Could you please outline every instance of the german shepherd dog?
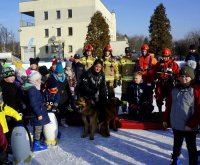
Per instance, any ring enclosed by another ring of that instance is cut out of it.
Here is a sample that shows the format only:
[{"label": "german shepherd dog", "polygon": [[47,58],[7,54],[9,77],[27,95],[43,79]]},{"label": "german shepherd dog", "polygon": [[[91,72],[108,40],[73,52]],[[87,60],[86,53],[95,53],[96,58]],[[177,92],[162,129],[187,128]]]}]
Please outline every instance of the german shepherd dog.
[{"label": "german shepherd dog", "polygon": [[80,97],[78,101],[77,99],[76,105],[78,109],[79,107],[80,111],[81,115],[82,113],[82,118],[84,125],[84,132],[81,137],[83,138],[87,137],[87,136],[90,131],[90,140],[94,140],[94,135],[97,128],[97,109],[96,109],[94,101],[90,100],[92,99],[87,99],[84,97]]},{"label": "german shepherd dog", "polygon": [[105,106],[104,114],[102,119],[99,119],[98,129],[100,134],[105,137],[109,137],[110,135],[110,125],[111,127],[114,131],[115,131],[119,130],[117,129],[116,118],[118,114],[119,107],[122,103],[122,101],[121,101],[116,97],[112,97],[114,98],[109,99],[108,103]]}]

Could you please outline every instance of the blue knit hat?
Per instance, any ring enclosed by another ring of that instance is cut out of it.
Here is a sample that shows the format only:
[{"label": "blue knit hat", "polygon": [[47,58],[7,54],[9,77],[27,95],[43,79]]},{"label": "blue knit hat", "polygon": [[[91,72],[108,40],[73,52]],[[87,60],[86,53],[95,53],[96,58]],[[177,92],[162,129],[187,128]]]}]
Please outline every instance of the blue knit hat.
[{"label": "blue knit hat", "polygon": [[63,72],[64,74],[64,68],[63,70],[62,62],[58,62],[56,66],[55,72],[58,73],[62,74]]}]

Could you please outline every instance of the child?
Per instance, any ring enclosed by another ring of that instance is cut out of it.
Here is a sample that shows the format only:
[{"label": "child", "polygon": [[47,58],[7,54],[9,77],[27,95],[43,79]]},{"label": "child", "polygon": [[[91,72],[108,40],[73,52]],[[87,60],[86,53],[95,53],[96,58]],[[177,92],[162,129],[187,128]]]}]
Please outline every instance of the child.
[{"label": "child", "polygon": [[40,58],[38,57],[36,58],[31,58],[29,59],[30,63],[30,67],[26,70],[27,75],[30,75],[32,70],[34,70],[38,71],[39,67],[38,69],[38,64],[40,60]]},{"label": "child", "polygon": [[70,101],[68,109],[69,111],[73,111],[75,108],[76,92],[76,83],[77,83],[75,74],[72,69],[72,64],[69,60],[68,62],[67,60],[65,68],[65,72],[68,82],[70,90],[72,97]]},{"label": "child", "polygon": [[5,134],[3,133],[3,129],[0,123],[0,164],[3,165],[1,164],[6,165],[12,165],[12,164],[8,159],[7,152],[7,148],[8,144]]},{"label": "child", "polygon": [[44,125],[49,123],[50,121],[49,116],[48,118],[47,110],[44,106],[43,104],[43,100],[42,96],[40,92],[41,80],[41,76],[39,72],[37,71],[31,71],[31,75],[30,73],[28,80],[28,83],[25,83],[22,87],[25,92],[26,96],[27,96],[28,100],[27,106],[29,106],[28,109],[30,109],[31,113],[33,116],[33,118],[31,118],[31,124],[33,127],[34,142],[33,143],[33,152],[39,151],[47,149],[47,145],[41,142],[41,136],[42,130]]},{"label": "child", "polygon": [[133,115],[133,117],[139,117],[139,119],[148,118],[151,113],[153,109],[153,107],[150,101],[149,102],[150,98],[151,98],[149,93],[147,92],[149,91],[148,88],[146,84],[142,82],[142,74],[139,72],[135,72],[133,75],[133,81],[129,87],[128,87],[126,95],[127,100],[129,104],[128,110],[130,115]]},{"label": "child", "polygon": [[55,79],[53,77],[49,77],[51,78],[48,78],[45,84],[45,89],[43,93],[44,102],[46,105],[48,111],[56,112],[57,110],[58,105],[60,101],[60,94],[57,87],[57,83]]},{"label": "child", "polygon": [[6,116],[9,116],[14,118],[18,121],[20,121],[22,118],[20,114],[12,108],[8,106],[5,104],[4,104],[2,96],[2,90],[0,86],[0,164],[9,164],[9,162],[7,158],[8,153],[7,149],[8,145],[7,140],[5,136],[5,134],[9,132],[8,125],[7,126]]},{"label": "child", "polygon": [[58,107],[60,113],[59,114],[58,123],[65,127],[69,127],[68,126],[66,123],[66,110],[69,104],[69,99],[70,101],[71,95],[70,90],[67,78],[65,74],[64,73],[64,69],[62,65],[62,62],[58,62],[56,66],[55,72],[53,73],[51,77],[52,77],[56,80],[58,87],[58,89],[60,93],[60,101]]},{"label": "child", "polygon": [[171,95],[168,102],[166,104],[166,110],[164,118],[163,126],[167,129],[167,122],[169,117],[174,136],[174,141],[172,159],[172,165],[176,165],[179,160],[178,157],[180,155],[181,151],[181,147],[184,139],[186,140],[186,145],[188,150],[189,160],[189,164],[192,165],[197,165],[198,158],[197,155],[196,139],[197,131],[197,126],[199,122],[200,110],[200,91],[198,86],[192,86],[192,82],[195,78],[194,71],[191,67],[187,66],[184,66],[181,70],[179,76],[179,84],[172,89]]}]

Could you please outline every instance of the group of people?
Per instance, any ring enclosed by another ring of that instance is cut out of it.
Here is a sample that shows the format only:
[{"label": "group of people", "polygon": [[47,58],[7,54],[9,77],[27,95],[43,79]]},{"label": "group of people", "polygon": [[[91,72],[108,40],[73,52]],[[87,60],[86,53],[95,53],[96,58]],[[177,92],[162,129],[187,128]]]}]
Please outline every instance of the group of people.
[{"label": "group of people", "polygon": [[[185,137],[189,153],[189,161],[191,165],[196,164],[197,160],[196,143],[197,126],[200,120],[200,113],[199,78],[199,56],[192,51],[186,58],[186,66],[180,68],[172,57],[171,49],[167,48],[163,49],[162,56],[158,62],[154,54],[149,52],[149,47],[146,43],[141,46],[141,56],[137,59],[132,57],[132,52],[130,47],[125,47],[125,55],[118,61],[112,54],[112,48],[109,44],[104,48],[102,58],[95,58],[93,52],[93,48],[91,44],[87,44],[84,49],[83,58],[79,54],[75,54],[73,59],[65,62],[65,66],[56,58],[53,59],[51,67],[39,66],[39,58],[30,58],[30,67],[25,71],[20,64],[16,64],[15,72],[10,66],[5,65],[2,69],[0,86],[2,90],[2,97],[0,89],[0,139],[0,162],[7,163],[7,143],[5,135],[9,141],[10,135],[8,128],[13,128],[14,124],[12,119],[6,119],[6,115],[13,117],[18,121],[22,120],[23,116],[27,115],[31,116],[30,122],[33,127],[33,151],[38,151],[46,149],[47,145],[42,141],[42,129],[44,125],[49,123],[48,111],[55,112],[59,124],[67,128],[66,117],[70,112],[77,113],[76,100],[83,96],[93,100],[97,106],[104,107],[108,99],[115,97],[115,88],[120,85],[122,92],[121,99],[123,102],[122,107],[122,111],[136,118],[145,119],[153,112],[153,96],[155,92],[156,101],[160,114],[162,110],[163,101],[166,101],[166,110],[164,114],[164,119],[163,126],[167,129],[169,118],[174,135],[174,144],[172,158],[172,164],[176,164],[181,150],[181,145]],[[22,121],[27,124],[30,121]],[[192,50],[195,47],[191,46]]]}]

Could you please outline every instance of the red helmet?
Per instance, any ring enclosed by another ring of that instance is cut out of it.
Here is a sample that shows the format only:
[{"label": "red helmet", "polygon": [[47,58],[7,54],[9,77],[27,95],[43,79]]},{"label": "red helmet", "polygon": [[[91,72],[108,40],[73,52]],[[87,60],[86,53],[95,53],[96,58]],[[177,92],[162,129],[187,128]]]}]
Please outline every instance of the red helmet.
[{"label": "red helmet", "polygon": [[147,50],[148,51],[149,50],[149,46],[147,44],[143,44],[141,47],[141,50]]},{"label": "red helmet", "polygon": [[93,48],[91,44],[86,44],[85,47],[85,51],[89,51],[87,50],[93,51]]},{"label": "red helmet", "polygon": [[162,55],[166,57],[169,57],[171,54],[171,50],[168,48],[164,48],[162,51]]},{"label": "red helmet", "polygon": [[112,48],[109,43],[104,49],[104,53],[106,51],[110,51],[108,52],[112,53]]}]

